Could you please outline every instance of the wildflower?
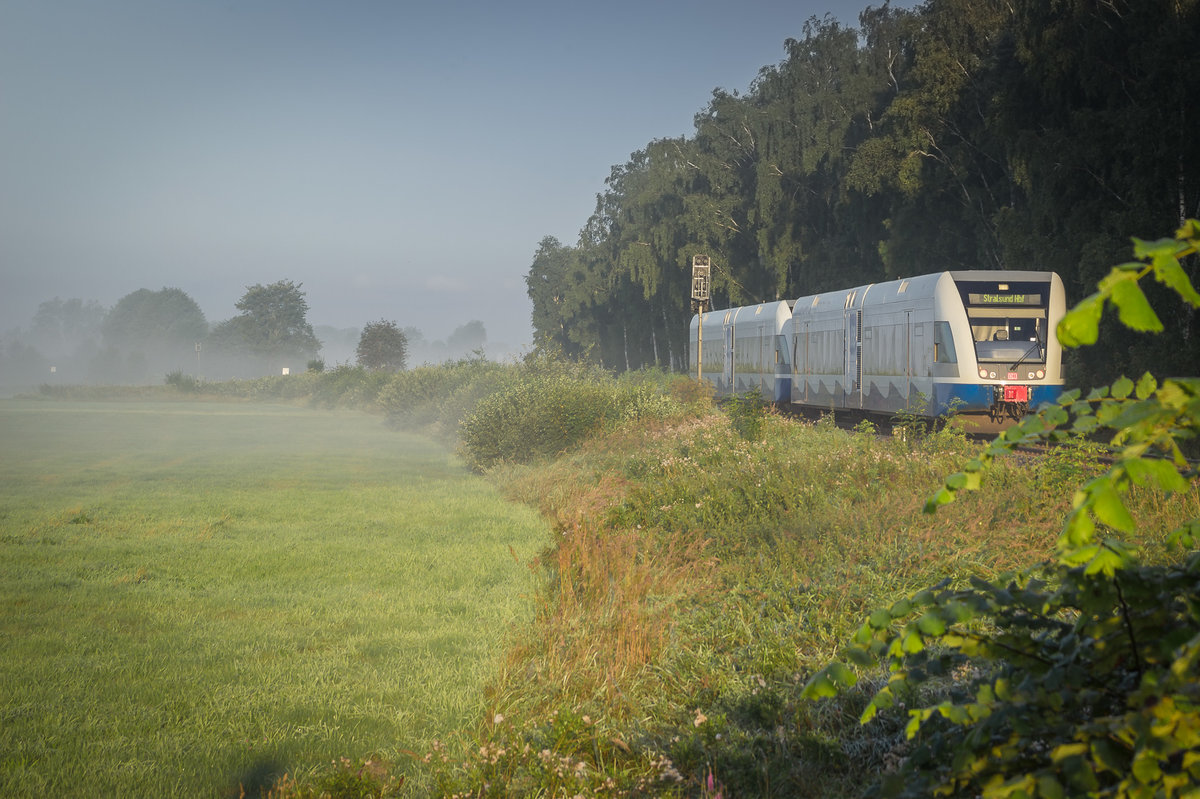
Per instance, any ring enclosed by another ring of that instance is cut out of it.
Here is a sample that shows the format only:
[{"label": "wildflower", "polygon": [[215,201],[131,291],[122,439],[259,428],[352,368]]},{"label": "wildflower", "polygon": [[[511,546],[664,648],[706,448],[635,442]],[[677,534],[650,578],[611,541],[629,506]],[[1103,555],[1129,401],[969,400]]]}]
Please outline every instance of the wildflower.
[{"label": "wildflower", "polygon": [[707,720],[707,716],[698,709],[695,712],[695,717],[692,724],[696,727],[699,727],[704,724]]},{"label": "wildflower", "polygon": [[496,726],[497,725],[501,724],[505,718],[502,713],[497,713],[494,715],[493,722]]}]

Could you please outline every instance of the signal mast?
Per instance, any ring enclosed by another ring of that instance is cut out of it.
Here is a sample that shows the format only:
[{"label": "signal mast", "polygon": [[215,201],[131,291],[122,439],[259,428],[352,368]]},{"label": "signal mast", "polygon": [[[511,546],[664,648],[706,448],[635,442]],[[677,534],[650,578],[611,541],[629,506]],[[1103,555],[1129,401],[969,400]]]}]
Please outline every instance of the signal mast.
[{"label": "signal mast", "polygon": [[691,295],[693,312],[699,315],[697,334],[697,380],[702,379],[703,361],[702,355],[703,337],[703,315],[708,310],[710,295],[710,260],[708,255],[694,255],[692,261],[692,291]]}]

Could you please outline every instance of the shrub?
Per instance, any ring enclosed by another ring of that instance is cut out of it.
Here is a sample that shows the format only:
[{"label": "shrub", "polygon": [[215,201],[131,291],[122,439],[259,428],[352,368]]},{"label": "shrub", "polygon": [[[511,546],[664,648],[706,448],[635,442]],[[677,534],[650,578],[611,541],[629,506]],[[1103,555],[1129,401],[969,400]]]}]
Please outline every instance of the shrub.
[{"label": "shrub", "polygon": [[757,393],[750,392],[733,397],[726,405],[727,412],[734,430],[744,439],[748,441],[760,441],[764,438],[766,405]]},{"label": "shrub", "polygon": [[200,382],[194,377],[183,373],[178,369],[167,374],[165,378],[166,385],[173,386],[181,391],[189,393],[197,393],[200,388]]},{"label": "shrub", "polygon": [[518,372],[487,386],[491,391],[480,398],[470,413],[464,414],[459,430],[462,456],[475,469],[486,469],[502,462],[524,463],[537,458],[554,456],[617,424],[670,418],[686,411],[685,406],[664,392],[665,381],[650,375],[636,374],[615,378],[595,367],[538,357],[524,363]]},{"label": "shrub", "polygon": [[379,393],[378,402],[391,424],[408,428],[437,428],[434,432],[456,432],[459,422],[481,398],[498,389],[516,368],[477,358],[470,358],[435,366],[426,365],[395,374]]},{"label": "shrub", "polygon": [[463,420],[460,429],[463,457],[473,468],[484,469],[503,461],[523,462],[539,457],[555,455],[578,443],[595,432],[612,417],[616,386],[595,381],[579,380],[567,374],[532,374],[482,399],[474,411]]}]

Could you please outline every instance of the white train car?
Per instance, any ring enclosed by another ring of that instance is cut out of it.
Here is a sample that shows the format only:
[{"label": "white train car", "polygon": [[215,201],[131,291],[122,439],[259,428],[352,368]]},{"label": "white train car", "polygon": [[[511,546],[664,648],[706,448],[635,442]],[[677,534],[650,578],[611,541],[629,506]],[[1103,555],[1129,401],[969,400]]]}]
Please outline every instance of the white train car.
[{"label": "white train car", "polygon": [[713,385],[715,393],[719,396],[756,392],[767,402],[787,403],[792,382],[790,329],[792,304],[784,300],[762,304],[707,312],[693,317],[691,322],[689,355],[690,373]]},{"label": "white train car", "polygon": [[1042,402],[1054,400],[1062,391],[1061,348],[1054,331],[1066,308],[1062,281],[1055,273],[1024,271],[957,271],[932,274],[800,298],[794,304],[790,327],[792,375],[790,401],[813,408],[893,414],[901,411],[932,418],[950,412],[989,414],[993,419],[1016,418]]}]

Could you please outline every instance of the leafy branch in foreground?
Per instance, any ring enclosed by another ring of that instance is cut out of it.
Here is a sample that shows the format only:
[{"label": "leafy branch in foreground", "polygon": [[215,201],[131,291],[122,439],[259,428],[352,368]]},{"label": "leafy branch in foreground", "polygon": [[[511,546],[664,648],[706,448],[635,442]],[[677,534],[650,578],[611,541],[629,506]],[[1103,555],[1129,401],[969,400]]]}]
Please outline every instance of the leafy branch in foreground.
[{"label": "leafy branch in foreground", "polygon": [[[1123,498],[1135,483],[1170,492],[1190,491],[1198,470],[1183,455],[1179,442],[1195,437],[1200,420],[1200,378],[1157,379],[1146,373],[1137,383],[1125,378],[1085,396],[1073,391],[1002,434],[926,502],[927,513],[953,500],[960,490],[977,490],[989,464],[1019,446],[1102,432],[1111,433],[1112,467],[1078,489],[1059,539],[1057,560],[992,583],[974,578],[967,587],[941,584],[872,614],[843,653],[849,662],[865,669],[885,663],[891,675],[861,715],[864,723],[882,711],[912,703],[906,732],[910,748],[900,771],[883,777],[877,789],[885,796],[1061,797],[1066,796],[1163,797],[1196,795],[1200,765],[1200,552],[1167,566],[1139,565],[1133,548],[1112,535],[1138,532]],[[1116,266],[1093,294],[1074,307],[1059,324],[1058,337],[1069,346],[1095,343],[1104,306],[1113,305],[1122,323],[1139,331],[1163,329],[1139,282],[1151,274],[1196,309],[1200,300],[1180,261],[1200,251],[1200,222],[1189,220],[1172,239],[1135,243],[1136,262]],[[814,675],[805,688],[807,698],[830,696],[858,681],[854,668],[835,662]],[[1171,544],[1193,549],[1200,538],[1200,518],[1192,517],[1168,537]]]}]

